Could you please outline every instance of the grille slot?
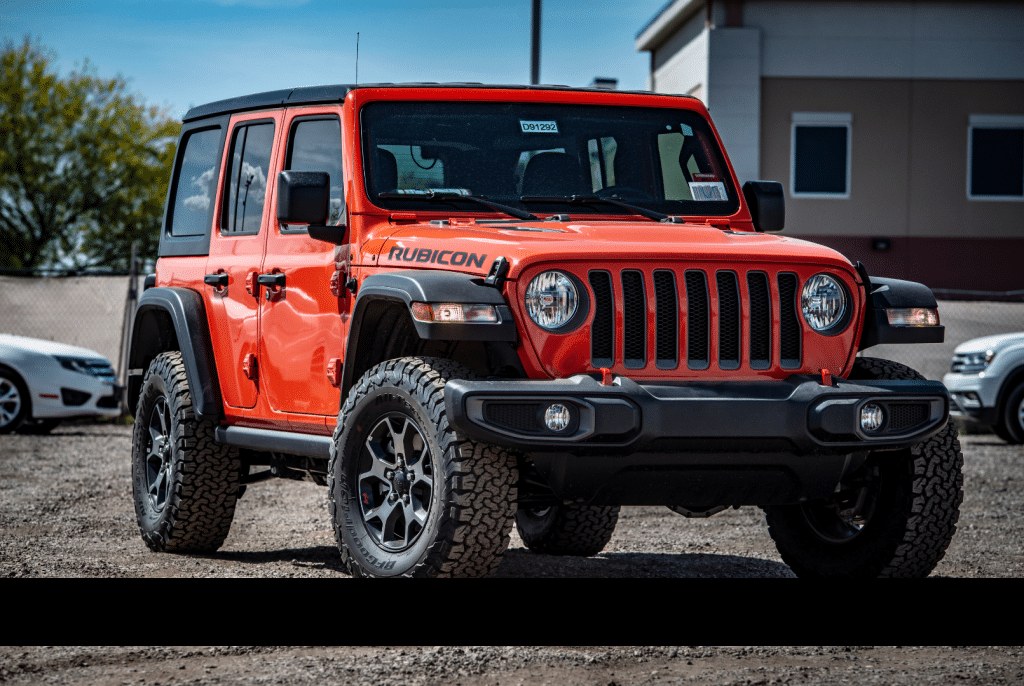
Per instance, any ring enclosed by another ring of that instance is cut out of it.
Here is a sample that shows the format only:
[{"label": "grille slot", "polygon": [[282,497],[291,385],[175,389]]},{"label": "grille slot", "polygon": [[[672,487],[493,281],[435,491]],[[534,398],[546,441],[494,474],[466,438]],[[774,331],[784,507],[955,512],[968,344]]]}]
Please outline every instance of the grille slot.
[{"label": "grille slot", "polygon": [[894,433],[907,430],[926,421],[929,417],[928,406],[926,403],[909,403],[905,404],[892,404],[888,406],[889,414],[889,419],[887,430]]},{"label": "grille slot", "polygon": [[729,271],[717,271],[716,278],[718,291],[719,315],[718,323],[719,367],[726,370],[738,369],[740,361],[740,343],[741,313],[738,284],[735,272]]},{"label": "grille slot", "polygon": [[647,304],[644,290],[643,277],[641,272],[633,270],[626,270],[621,273],[623,294],[624,314],[623,349],[624,364],[626,368],[640,369],[646,365],[646,343],[647,335],[646,316]]},{"label": "grille slot", "polygon": [[687,337],[688,343],[687,364],[690,369],[707,369],[709,365],[709,323],[710,311],[706,277],[703,271],[693,270],[686,270],[685,275],[687,298]]},{"label": "grille slot", "polygon": [[605,271],[590,271],[589,276],[590,285],[594,293],[595,314],[591,330],[592,365],[596,368],[609,368],[613,366],[614,350],[614,313],[611,275]]},{"label": "grille slot", "polygon": [[798,279],[796,274],[790,273],[781,273],[777,276],[780,301],[780,364],[782,368],[789,369],[799,368],[801,360],[801,329],[798,317],[796,294]]},{"label": "grille slot", "polygon": [[484,409],[485,419],[490,423],[500,427],[523,433],[543,433],[539,420],[539,415],[542,405],[534,403],[499,403],[491,402],[485,404]]},{"label": "grille slot", "polygon": [[666,270],[655,270],[653,276],[656,305],[656,366],[661,369],[674,369],[678,363],[678,299],[676,289],[674,272]]},{"label": "grille slot", "polygon": [[756,271],[747,273],[747,279],[750,308],[749,333],[749,364],[752,369],[768,369],[771,364],[771,300],[768,277],[765,272]]}]

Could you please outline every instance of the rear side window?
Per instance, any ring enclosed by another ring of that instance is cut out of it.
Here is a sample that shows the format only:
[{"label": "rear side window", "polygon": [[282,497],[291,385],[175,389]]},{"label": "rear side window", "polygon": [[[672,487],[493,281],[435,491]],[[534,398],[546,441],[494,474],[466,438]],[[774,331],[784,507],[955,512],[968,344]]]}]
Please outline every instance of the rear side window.
[{"label": "rear side window", "polygon": [[287,170],[327,172],[330,178],[330,191],[328,225],[337,224],[343,217],[344,209],[343,176],[340,121],[335,117],[297,120],[293,125],[286,166]]},{"label": "rear side window", "polygon": [[274,136],[274,123],[262,122],[237,127],[234,131],[227,175],[227,184],[222,224],[222,231],[228,233],[258,233],[261,225],[266,197],[269,168]]},{"label": "rear side window", "polygon": [[182,143],[184,151],[175,188],[175,196],[171,218],[170,235],[176,237],[204,235],[210,226],[217,183],[216,175],[221,139],[221,130],[216,128],[190,132]]}]

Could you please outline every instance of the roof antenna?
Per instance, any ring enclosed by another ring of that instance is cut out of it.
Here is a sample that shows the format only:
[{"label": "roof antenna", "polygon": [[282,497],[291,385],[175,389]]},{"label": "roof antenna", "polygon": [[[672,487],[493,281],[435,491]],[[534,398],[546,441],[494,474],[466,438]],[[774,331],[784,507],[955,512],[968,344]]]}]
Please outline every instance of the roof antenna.
[{"label": "roof antenna", "polygon": [[357,32],[356,54],[355,71],[355,85],[358,85],[358,70],[359,48],[359,32]]}]

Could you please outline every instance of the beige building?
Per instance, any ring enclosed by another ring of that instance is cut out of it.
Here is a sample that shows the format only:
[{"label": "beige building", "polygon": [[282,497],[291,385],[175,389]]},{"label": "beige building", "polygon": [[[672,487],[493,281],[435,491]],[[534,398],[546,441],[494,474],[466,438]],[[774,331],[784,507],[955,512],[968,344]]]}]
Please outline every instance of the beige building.
[{"label": "beige building", "polygon": [[921,281],[937,290],[1000,292],[1024,291],[1024,2],[949,2],[673,0],[637,34],[636,48],[651,53],[649,88],[656,92],[693,94],[707,104],[740,179],[780,180],[786,190],[786,234],[826,244],[865,264],[871,274]]}]

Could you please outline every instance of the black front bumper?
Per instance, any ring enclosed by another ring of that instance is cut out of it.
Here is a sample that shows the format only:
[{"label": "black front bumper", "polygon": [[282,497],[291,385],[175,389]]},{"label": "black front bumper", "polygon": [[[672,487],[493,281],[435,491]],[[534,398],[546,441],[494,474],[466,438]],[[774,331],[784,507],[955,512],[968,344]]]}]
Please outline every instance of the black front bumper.
[{"label": "black front bumper", "polygon": [[[864,459],[869,451],[908,447],[929,437],[944,427],[949,415],[949,394],[938,381],[849,381],[837,378],[825,386],[818,377],[795,375],[781,381],[742,382],[638,383],[621,376],[608,386],[588,375],[558,380],[452,380],[445,386],[447,417],[457,429],[474,439],[527,453],[557,497],[596,503],[704,505],[770,504],[827,496],[846,472]],[[876,432],[866,432],[860,426],[860,409],[871,402],[883,408],[884,422]],[[553,403],[569,408],[571,420],[559,433],[546,428],[544,414]]]},{"label": "black front bumper", "polygon": [[[456,428],[479,440],[525,451],[554,450],[578,454],[623,455],[642,451],[653,445],[679,444],[682,453],[688,444],[699,450],[707,449],[748,451],[760,444],[767,450],[789,449],[795,454],[841,453],[907,446],[925,439],[942,428],[949,414],[949,393],[940,381],[849,381],[835,378],[829,387],[816,377],[794,375],[782,381],[641,384],[619,376],[608,386],[585,374],[559,380],[452,380],[445,388],[447,414]],[[556,403],[569,408],[572,419],[568,428],[559,432],[549,430],[542,419],[547,408]],[[882,407],[885,420],[879,431],[868,433],[860,427],[860,409],[871,402]]]}]

